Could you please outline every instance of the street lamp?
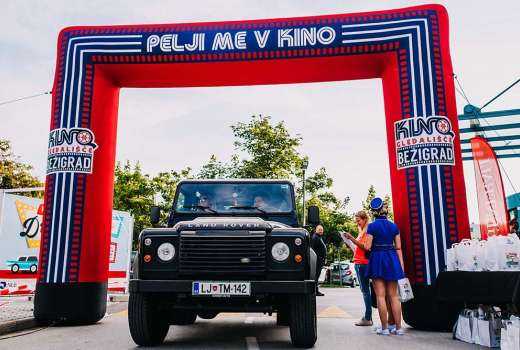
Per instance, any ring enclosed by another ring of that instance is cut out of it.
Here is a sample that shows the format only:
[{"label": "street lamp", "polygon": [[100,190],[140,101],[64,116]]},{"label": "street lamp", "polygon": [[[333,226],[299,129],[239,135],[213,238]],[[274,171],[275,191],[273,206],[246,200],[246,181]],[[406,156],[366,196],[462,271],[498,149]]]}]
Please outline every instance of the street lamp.
[{"label": "street lamp", "polygon": [[306,203],[305,200],[305,173],[308,167],[308,165],[309,163],[307,158],[305,158],[302,163],[302,167],[303,173],[302,171],[303,179],[302,183],[303,201],[303,226],[307,225],[306,224],[306,215],[305,208]]}]

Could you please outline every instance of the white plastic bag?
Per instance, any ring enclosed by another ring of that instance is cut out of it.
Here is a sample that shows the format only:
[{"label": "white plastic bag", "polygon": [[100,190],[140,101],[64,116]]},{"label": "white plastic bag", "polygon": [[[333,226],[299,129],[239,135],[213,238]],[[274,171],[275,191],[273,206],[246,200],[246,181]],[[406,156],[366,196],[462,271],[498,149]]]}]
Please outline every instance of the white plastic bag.
[{"label": "white plastic bag", "polygon": [[475,323],[477,324],[477,334],[475,338],[475,344],[476,344],[488,347],[500,347],[501,327],[501,319],[493,316],[486,319],[477,319]]},{"label": "white plastic bag", "polygon": [[507,236],[503,236],[500,240],[501,244],[499,244],[499,257],[498,261],[500,270],[509,271],[515,271],[520,270],[520,242],[519,238],[515,235],[511,235]]},{"label": "white plastic bag", "polygon": [[471,335],[471,342],[476,344],[480,344],[480,337],[478,325],[478,320],[479,320],[477,311],[474,310],[471,314],[472,318],[470,323],[472,332]]},{"label": "white plastic bag", "polygon": [[501,242],[504,236],[490,236],[487,240],[486,248],[485,253],[485,264],[486,270],[491,271],[497,271],[500,269],[499,262],[499,257],[501,249]]},{"label": "white plastic bag", "polygon": [[510,320],[504,322],[505,328],[502,328],[501,333],[501,337],[500,346],[501,350],[520,350],[520,323],[517,317],[512,316]]},{"label": "white plastic bag", "polygon": [[507,336],[507,328],[506,323],[504,323],[504,327],[501,330],[501,336],[500,349],[503,350],[513,350],[510,343],[509,342]]},{"label": "white plastic bag", "polygon": [[398,289],[400,300],[403,303],[408,301],[414,298],[414,297],[411,285],[408,279],[409,278],[403,278],[398,281]]},{"label": "white plastic bag", "polygon": [[473,343],[472,335],[472,331],[473,317],[472,310],[466,309],[459,315],[457,322],[455,333],[455,338],[468,343]]},{"label": "white plastic bag", "polygon": [[485,259],[486,257],[487,241],[483,240],[476,243],[475,260],[475,271],[482,271],[486,270],[486,261]]},{"label": "white plastic bag", "polygon": [[447,267],[447,271],[454,271],[458,270],[458,262],[457,258],[456,251],[458,244],[456,243],[454,244],[453,244],[451,248],[447,249],[446,263]]},{"label": "white plastic bag", "polygon": [[459,270],[466,271],[475,271],[476,267],[476,261],[477,247],[478,241],[474,241],[467,239],[463,239],[458,245],[456,249],[456,253],[458,262]]}]

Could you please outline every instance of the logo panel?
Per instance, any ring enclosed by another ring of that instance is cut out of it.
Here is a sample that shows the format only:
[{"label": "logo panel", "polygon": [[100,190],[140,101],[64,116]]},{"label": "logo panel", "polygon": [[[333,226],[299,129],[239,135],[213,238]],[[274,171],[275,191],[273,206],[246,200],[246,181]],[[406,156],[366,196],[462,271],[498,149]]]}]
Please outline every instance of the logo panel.
[{"label": "logo panel", "polygon": [[394,123],[394,127],[398,170],[423,165],[445,165],[454,166],[455,164],[453,140],[455,136],[449,119],[443,116],[431,116],[426,118],[422,117],[402,119]]},{"label": "logo panel", "polygon": [[95,141],[94,133],[90,129],[82,128],[60,128],[51,131],[49,137],[47,174],[63,172],[92,174],[94,152],[97,148]]}]

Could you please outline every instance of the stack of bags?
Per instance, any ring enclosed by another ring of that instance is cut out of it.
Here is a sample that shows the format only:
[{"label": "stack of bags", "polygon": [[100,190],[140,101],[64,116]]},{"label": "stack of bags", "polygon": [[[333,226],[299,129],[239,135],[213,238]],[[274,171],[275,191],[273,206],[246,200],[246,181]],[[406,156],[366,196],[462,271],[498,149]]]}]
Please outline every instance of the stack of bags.
[{"label": "stack of bags", "polygon": [[[501,337],[504,332],[503,323],[499,309],[491,307],[486,307],[482,306],[477,309],[464,309],[460,315],[454,329],[454,338],[461,340],[468,343],[476,344],[492,348],[496,348],[501,347]],[[508,350],[519,350],[520,343],[517,343],[517,346],[506,349]],[[504,338],[505,340],[504,345],[509,344],[507,334]]]},{"label": "stack of bags", "polygon": [[451,248],[447,250],[447,271],[520,271],[520,240],[516,234],[511,234],[506,236],[492,236],[485,240],[473,240],[465,239],[457,244],[453,244]]}]

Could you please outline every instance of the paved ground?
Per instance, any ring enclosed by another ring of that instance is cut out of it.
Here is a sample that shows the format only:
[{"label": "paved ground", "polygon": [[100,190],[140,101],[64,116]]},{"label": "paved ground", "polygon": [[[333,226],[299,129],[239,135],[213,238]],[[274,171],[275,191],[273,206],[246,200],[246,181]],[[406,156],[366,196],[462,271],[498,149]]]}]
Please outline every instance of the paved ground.
[{"label": "paved ground", "polygon": [[0,324],[7,321],[11,321],[28,318],[33,316],[33,302],[29,300],[27,296],[20,296],[18,297],[4,297],[0,298]]},{"label": "paved ground", "polygon": [[[475,346],[452,340],[450,333],[437,333],[423,332],[407,329],[407,334],[402,337],[393,336],[387,337],[376,336],[370,327],[356,327],[352,324],[358,319],[362,312],[362,299],[358,289],[324,289],[326,296],[318,298],[318,320],[319,336],[315,349],[400,349],[475,349]],[[222,314],[213,320],[197,320],[196,324],[191,326],[172,326],[164,344],[160,348],[191,349],[291,349],[288,327],[276,327],[275,318],[257,314]],[[134,349],[135,345],[130,338],[127,322],[127,312],[123,305],[118,308],[112,308],[112,313],[96,325],[80,327],[47,328],[33,333],[7,339],[0,338],[0,348],[33,349],[44,350],[49,349],[100,349],[110,347],[110,349]],[[23,332],[9,335],[10,336],[24,334]]]}]

